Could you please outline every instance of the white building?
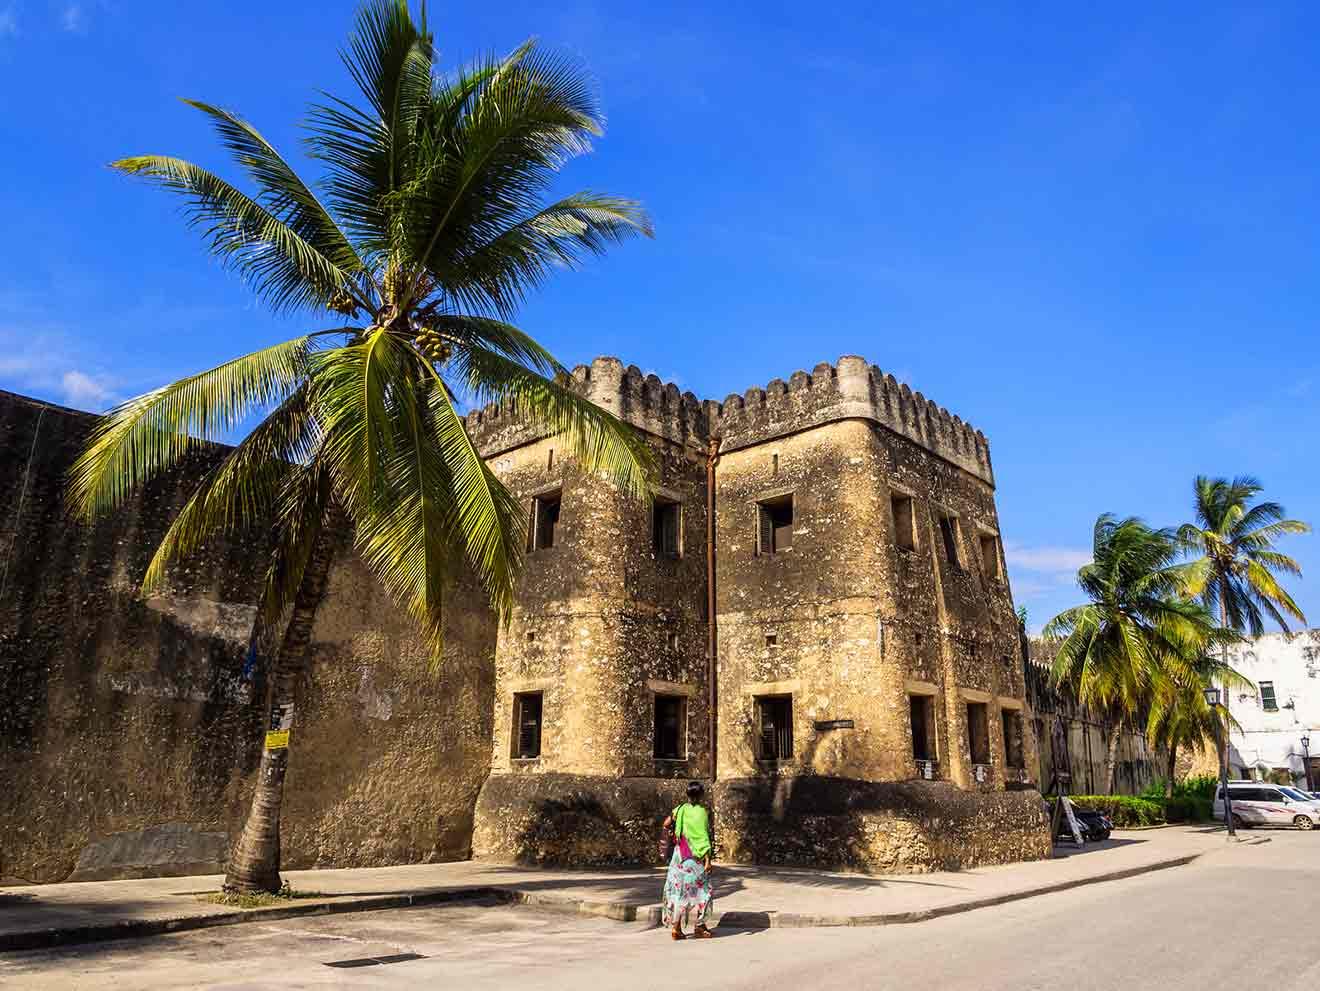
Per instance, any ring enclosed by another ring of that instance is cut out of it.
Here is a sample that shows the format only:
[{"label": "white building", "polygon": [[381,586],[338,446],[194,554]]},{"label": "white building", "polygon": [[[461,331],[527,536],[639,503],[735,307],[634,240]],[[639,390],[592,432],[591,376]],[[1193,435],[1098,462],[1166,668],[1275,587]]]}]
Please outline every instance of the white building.
[{"label": "white building", "polygon": [[1287,771],[1295,782],[1305,788],[1306,776],[1301,737],[1309,735],[1314,787],[1320,788],[1320,763],[1315,756],[1320,747],[1320,628],[1293,634],[1271,633],[1230,651],[1230,665],[1257,685],[1256,690],[1228,689],[1229,711],[1242,727],[1231,734],[1230,758],[1234,777],[1267,778],[1271,773]]}]

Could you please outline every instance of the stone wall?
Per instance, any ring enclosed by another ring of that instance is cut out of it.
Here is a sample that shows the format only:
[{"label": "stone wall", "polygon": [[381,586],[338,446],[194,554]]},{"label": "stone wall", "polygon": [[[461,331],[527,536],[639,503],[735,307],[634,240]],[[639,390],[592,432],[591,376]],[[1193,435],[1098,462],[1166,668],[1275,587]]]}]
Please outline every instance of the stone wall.
[{"label": "stone wall", "polygon": [[[218,871],[246,811],[250,779],[258,757],[265,666],[244,664],[262,555],[260,537],[210,548],[174,575],[169,590],[143,602],[136,589],[151,553],[196,476],[217,452],[201,454],[94,527],[71,521],[63,502],[64,478],[96,418],[5,393],[0,395],[0,649],[0,770],[6,785],[0,797],[0,879],[44,881]],[[314,631],[312,676],[300,703],[286,791],[283,849],[285,867],[360,866],[461,858],[468,855],[473,804],[488,765],[494,625],[468,590],[458,590],[444,664],[433,675],[404,615],[387,601],[360,563],[347,556],[337,564]]]},{"label": "stone wall", "polygon": [[[1049,789],[1058,768],[1064,763],[1056,753],[1053,728],[1056,716],[1062,717],[1067,750],[1067,763],[1073,777],[1066,790],[1073,794],[1104,794],[1106,790],[1105,759],[1110,723],[1079,703],[1067,690],[1056,690],[1049,683],[1050,648],[1041,641],[1031,641],[1025,664],[1028,703],[1039,743],[1039,779],[1042,789]],[[1167,774],[1167,755],[1149,746],[1144,734],[1138,728],[1123,732],[1120,741],[1114,793],[1131,795],[1138,794],[1149,784]],[[1137,719],[1137,726],[1144,724],[1144,719]]]}]

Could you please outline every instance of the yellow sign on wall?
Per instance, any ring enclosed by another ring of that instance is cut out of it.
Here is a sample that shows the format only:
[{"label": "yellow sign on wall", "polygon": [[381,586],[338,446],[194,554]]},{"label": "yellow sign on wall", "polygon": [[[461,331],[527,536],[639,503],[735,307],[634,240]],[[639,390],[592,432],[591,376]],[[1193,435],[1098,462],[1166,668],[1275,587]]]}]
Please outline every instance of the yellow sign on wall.
[{"label": "yellow sign on wall", "polygon": [[289,745],[290,730],[286,730],[268,731],[265,736],[265,749],[272,750],[287,749]]}]

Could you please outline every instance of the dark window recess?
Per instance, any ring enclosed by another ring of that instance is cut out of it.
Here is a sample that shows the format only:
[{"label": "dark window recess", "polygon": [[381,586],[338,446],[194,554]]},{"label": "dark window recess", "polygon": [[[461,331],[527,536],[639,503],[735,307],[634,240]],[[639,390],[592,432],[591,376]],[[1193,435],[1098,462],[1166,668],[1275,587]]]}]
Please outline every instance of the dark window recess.
[{"label": "dark window recess", "polygon": [[912,497],[904,495],[892,495],[891,502],[896,546],[901,550],[911,550],[915,548],[915,535]]},{"label": "dark window recess", "polygon": [[514,698],[515,737],[514,742],[514,757],[521,759],[539,758],[541,750],[543,699],[542,692],[516,694]]},{"label": "dark window recess", "polygon": [[684,758],[684,747],[685,699],[680,696],[655,695],[654,758],[659,759],[679,760]]},{"label": "dark window recess", "polygon": [[998,539],[992,535],[981,535],[979,539],[983,567],[986,577],[991,580],[998,580],[1001,574],[999,565],[1000,561],[998,545]]},{"label": "dark window recess", "polygon": [[939,525],[945,559],[951,566],[960,567],[957,534],[958,525],[955,517],[940,515],[939,520]]},{"label": "dark window recess", "polygon": [[792,696],[768,696],[755,699],[759,732],[758,737],[759,760],[787,760],[793,757]]},{"label": "dark window recess", "polygon": [[913,695],[909,697],[910,707],[910,722],[912,735],[913,755],[914,759],[920,761],[932,761],[936,759],[936,750],[934,736],[935,721],[933,717],[934,697],[926,695]]},{"label": "dark window recess", "polygon": [[1021,713],[1017,710],[1011,709],[1001,709],[1001,715],[1005,754],[1005,763],[1007,767],[1015,769],[1025,769],[1025,764],[1023,742],[1023,725]]},{"label": "dark window recess", "polygon": [[675,631],[669,631],[666,636],[666,643],[671,650],[676,650],[679,645],[679,634]]},{"label": "dark window recess", "polygon": [[967,728],[969,748],[972,764],[991,764],[987,709],[986,703],[967,703]]},{"label": "dark window recess", "polygon": [[656,498],[653,505],[653,549],[657,555],[676,558],[680,555],[680,532],[681,508],[679,503]]},{"label": "dark window recess", "polygon": [[1271,681],[1260,681],[1259,685],[1261,704],[1264,711],[1278,711],[1277,700],[1273,684]]},{"label": "dark window recess", "polygon": [[531,548],[536,550],[554,547],[557,527],[560,518],[561,494],[557,492],[536,497],[533,501],[531,535]]},{"label": "dark window recess", "polygon": [[777,634],[772,633],[765,635],[765,645],[768,647],[772,647],[777,646]]},{"label": "dark window recess", "polygon": [[794,516],[793,496],[791,494],[758,503],[758,554],[769,555],[791,548]]}]

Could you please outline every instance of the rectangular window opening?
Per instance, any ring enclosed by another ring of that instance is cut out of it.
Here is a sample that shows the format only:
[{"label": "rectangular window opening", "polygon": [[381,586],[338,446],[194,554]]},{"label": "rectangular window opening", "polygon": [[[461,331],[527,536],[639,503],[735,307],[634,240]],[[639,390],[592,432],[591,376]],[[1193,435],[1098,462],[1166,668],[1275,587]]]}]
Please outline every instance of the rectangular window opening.
[{"label": "rectangular window opening", "polygon": [[939,518],[939,525],[945,559],[947,563],[956,568],[961,567],[958,551],[958,521],[956,517],[949,515],[941,514]]},{"label": "rectangular window opening", "polygon": [[999,547],[999,540],[995,535],[982,534],[979,539],[982,562],[985,575],[989,580],[996,581],[1001,578]]},{"label": "rectangular window opening", "polygon": [[910,707],[910,721],[914,759],[919,762],[933,762],[937,760],[935,737],[934,698],[928,695],[910,695],[909,699]]},{"label": "rectangular window opening", "polygon": [[1259,686],[1261,703],[1263,711],[1278,711],[1277,699],[1274,687],[1272,681],[1260,681]]},{"label": "rectangular window opening", "polygon": [[656,497],[653,503],[653,549],[656,555],[671,558],[679,558],[681,551],[680,533],[681,521],[681,505],[673,500]]},{"label": "rectangular window opening", "polygon": [[967,731],[971,763],[987,765],[991,763],[987,708],[987,704],[968,702],[967,707]]},{"label": "rectangular window opening", "polygon": [[679,645],[679,636],[677,631],[669,631],[666,636],[666,642],[669,649],[676,650]]},{"label": "rectangular window opening", "polygon": [[685,759],[686,700],[681,696],[656,695],[654,713],[654,755],[655,759],[678,760]]},{"label": "rectangular window opening", "polygon": [[531,529],[529,536],[531,550],[549,549],[555,545],[556,532],[560,518],[561,500],[561,492],[542,494],[533,499]]},{"label": "rectangular window opening", "polygon": [[758,734],[758,758],[762,760],[787,760],[793,757],[792,695],[779,696],[762,696],[755,699]]},{"label": "rectangular window opening", "polygon": [[540,757],[541,753],[543,703],[543,693],[539,692],[514,694],[514,757],[518,759],[532,759]]},{"label": "rectangular window opening", "polygon": [[768,647],[773,647],[777,646],[777,634],[772,633],[765,635],[765,645]]},{"label": "rectangular window opening", "polygon": [[758,503],[758,553],[762,555],[772,555],[791,548],[794,517],[794,507],[792,493],[763,501]]},{"label": "rectangular window opening", "polygon": [[547,464],[547,470],[553,469],[554,463],[554,455],[555,453],[553,448],[550,448],[548,453]]},{"label": "rectangular window opening", "polygon": [[1023,742],[1023,724],[1021,712],[1015,709],[1001,709],[1001,715],[1005,753],[1005,763],[1008,768],[1015,769],[1025,769],[1025,764]]},{"label": "rectangular window opening", "polygon": [[891,508],[893,517],[895,540],[896,545],[900,550],[909,551],[914,549],[916,544],[915,535],[913,509],[913,499],[909,496],[894,493],[891,497]]}]

